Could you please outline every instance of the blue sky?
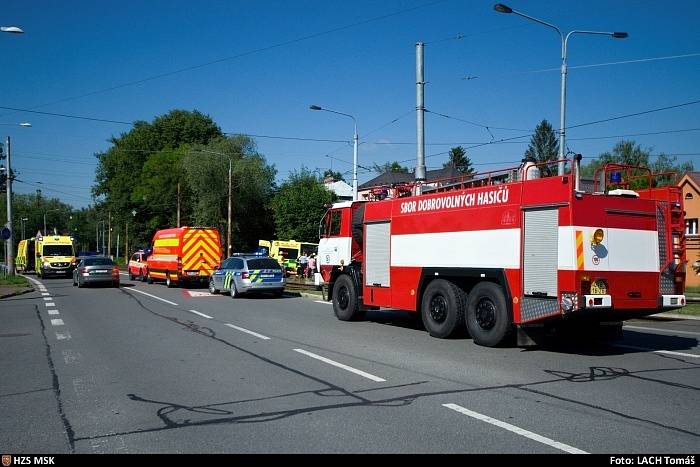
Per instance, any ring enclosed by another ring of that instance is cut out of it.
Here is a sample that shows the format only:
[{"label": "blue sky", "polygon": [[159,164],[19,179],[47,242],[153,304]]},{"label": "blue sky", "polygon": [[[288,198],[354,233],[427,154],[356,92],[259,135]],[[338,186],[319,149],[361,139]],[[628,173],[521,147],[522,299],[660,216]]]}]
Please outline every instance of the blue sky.
[{"label": "blue sky", "polygon": [[[351,140],[352,120],[340,116],[307,110],[311,103],[356,116],[360,137],[359,166],[398,160],[412,168],[415,164],[415,42],[425,41],[426,109],[488,126],[526,130],[491,130],[431,114],[426,114],[426,155],[446,152],[451,147],[526,135],[545,117],[558,129],[560,40],[555,31],[517,16],[495,13],[492,1],[424,0],[342,1],[212,1],[30,2],[16,0],[3,2],[0,24],[20,26],[25,35],[0,34],[3,62],[0,92],[0,106],[121,121],[150,120],[174,108],[196,109],[209,115],[227,132],[312,139]],[[620,41],[603,36],[577,35],[570,40],[567,106],[567,126],[699,100],[700,64],[700,3],[694,0],[664,1],[513,1],[505,2],[512,8],[555,24],[563,30],[627,31],[631,37]],[[33,128],[0,125],[13,140],[13,165],[20,173],[15,192],[33,193],[37,188],[77,207],[89,205],[97,151],[106,150],[108,137],[127,131],[130,126],[0,110],[0,123],[32,122]],[[679,154],[678,161],[691,160],[700,169],[700,131],[681,131],[700,128],[700,103],[660,112],[568,130],[567,148],[591,158],[611,148],[620,138],[580,139],[666,131],[673,133],[629,137],[658,153]],[[278,170],[279,181],[303,165],[312,170],[332,168],[351,180],[352,147],[348,144],[257,137],[258,149]],[[512,143],[482,145],[467,152],[480,171],[516,165],[527,146],[527,136]],[[582,68],[577,66],[691,54],[681,58]],[[213,64],[131,85],[125,84],[219,60]],[[447,157],[440,153],[427,159],[428,168],[439,168]],[[360,183],[375,176],[360,169]],[[315,37],[272,48],[268,47],[309,36]]]}]

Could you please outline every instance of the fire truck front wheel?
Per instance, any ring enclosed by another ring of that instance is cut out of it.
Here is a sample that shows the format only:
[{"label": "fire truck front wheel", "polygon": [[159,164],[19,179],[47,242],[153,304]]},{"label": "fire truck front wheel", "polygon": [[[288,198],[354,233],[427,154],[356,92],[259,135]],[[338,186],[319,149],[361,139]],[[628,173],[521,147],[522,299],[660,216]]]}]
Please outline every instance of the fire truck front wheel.
[{"label": "fire truck front wheel", "polygon": [[358,295],[352,280],[347,274],[343,274],[336,280],[333,292],[333,298],[332,300],[334,312],[338,319],[344,321],[350,321],[362,319],[365,315],[359,308]]},{"label": "fire truck front wheel", "polygon": [[502,289],[499,285],[488,282],[481,282],[474,287],[468,297],[466,323],[469,332],[476,344],[489,347],[494,347],[504,342],[512,332],[513,328],[508,312],[505,296]]},{"label": "fire truck front wheel", "polygon": [[421,307],[421,315],[424,326],[431,336],[439,338],[447,338],[463,327],[464,319],[466,296],[465,292],[455,284],[449,281],[441,279],[431,281],[427,287],[423,296]]}]

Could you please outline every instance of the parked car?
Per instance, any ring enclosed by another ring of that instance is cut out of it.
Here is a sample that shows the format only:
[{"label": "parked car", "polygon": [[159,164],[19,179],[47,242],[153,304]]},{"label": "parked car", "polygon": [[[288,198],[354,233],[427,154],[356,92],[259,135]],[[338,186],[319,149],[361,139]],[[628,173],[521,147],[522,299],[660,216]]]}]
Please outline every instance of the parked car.
[{"label": "parked car", "polygon": [[214,271],[210,278],[209,285],[209,291],[214,294],[221,292],[229,292],[232,298],[236,298],[242,294],[254,292],[270,292],[277,297],[282,297],[285,285],[284,272],[280,263],[271,257],[254,254],[248,255],[235,255],[225,260],[220,267]]},{"label": "parked car", "polygon": [[109,284],[115,287],[119,287],[120,283],[119,273],[119,269],[115,263],[108,257],[100,257],[95,256],[91,257],[85,257],[80,260],[73,272],[73,286],[83,287],[85,285],[98,283],[103,284]]},{"label": "parked car", "polygon": [[147,252],[143,250],[138,250],[133,254],[128,263],[128,272],[130,280],[140,279],[145,282],[147,275]]}]

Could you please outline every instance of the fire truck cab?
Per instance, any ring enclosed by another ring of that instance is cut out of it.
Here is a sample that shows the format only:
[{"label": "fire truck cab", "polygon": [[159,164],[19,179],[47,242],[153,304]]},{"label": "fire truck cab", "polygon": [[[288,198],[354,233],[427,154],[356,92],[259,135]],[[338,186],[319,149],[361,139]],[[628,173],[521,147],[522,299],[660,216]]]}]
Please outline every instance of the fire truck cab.
[{"label": "fire truck cab", "polygon": [[572,174],[520,180],[489,175],[481,177],[467,176],[416,188],[413,193],[374,201],[357,201],[334,204],[320,222],[319,266],[338,320],[360,320],[367,309],[386,307],[419,314],[430,335],[444,339],[465,326],[477,345],[498,346],[517,334],[518,344],[531,344],[529,337],[534,329],[575,322],[578,331],[611,323],[620,334],[622,321],[684,306],[684,212],[678,187],[650,188],[634,190],[621,188],[584,191]]}]

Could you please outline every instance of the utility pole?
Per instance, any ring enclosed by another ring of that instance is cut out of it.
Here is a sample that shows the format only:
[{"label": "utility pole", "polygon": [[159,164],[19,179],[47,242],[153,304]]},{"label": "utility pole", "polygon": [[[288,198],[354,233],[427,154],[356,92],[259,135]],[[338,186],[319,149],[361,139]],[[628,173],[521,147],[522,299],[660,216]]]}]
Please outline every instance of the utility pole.
[{"label": "utility pole", "polygon": [[11,161],[11,152],[10,139],[9,135],[6,139],[6,149],[7,153],[6,160],[7,161],[6,165],[7,177],[6,182],[7,204],[7,226],[10,232],[10,235],[6,242],[7,248],[6,258],[7,264],[7,269],[8,275],[14,275],[13,240],[14,235],[13,231],[12,212],[12,184]]},{"label": "utility pole", "polygon": [[231,156],[229,156],[228,177],[228,208],[227,231],[227,257],[230,257],[232,254],[231,239],[231,225],[232,203],[232,167]]},{"label": "utility pole", "polygon": [[417,138],[417,159],[415,173],[415,178],[416,182],[424,182],[426,179],[425,154],[424,123],[424,115],[425,111],[424,100],[424,87],[425,83],[424,78],[424,43],[418,42],[416,45],[416,106],[417,118],[416,122]]},{"label": "utility pole", "polygon": [[125,263],[128,263],[129,259],[128,239],[128,217],[127,220],[125,224],[125,249],[124,251]]},{"label": "utility pole", "polygon": [[179,181],[177,184],[177,227],[179,228],[181,224],[180,221],[180,206],[181,206],[180,202],[181,186]]},{"label": "utility pole", "polygon": [[108,237],[107,252],[107,256],[110,257],[111,255],[111,210],[109,210],[108,213],[108,218],[107,233]]}]

